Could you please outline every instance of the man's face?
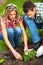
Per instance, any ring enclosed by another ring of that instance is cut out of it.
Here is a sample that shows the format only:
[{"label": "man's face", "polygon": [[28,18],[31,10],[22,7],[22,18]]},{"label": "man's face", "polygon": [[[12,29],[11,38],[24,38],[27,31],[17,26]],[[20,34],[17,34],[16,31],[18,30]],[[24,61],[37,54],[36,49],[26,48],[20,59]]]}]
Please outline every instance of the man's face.
[{"label": "man's face", "polygon": [[34,8],[32,12],[32,10],[30,10],[25,14],[30,18],[34,18],[34,17],[36,13],[36,8]]}]

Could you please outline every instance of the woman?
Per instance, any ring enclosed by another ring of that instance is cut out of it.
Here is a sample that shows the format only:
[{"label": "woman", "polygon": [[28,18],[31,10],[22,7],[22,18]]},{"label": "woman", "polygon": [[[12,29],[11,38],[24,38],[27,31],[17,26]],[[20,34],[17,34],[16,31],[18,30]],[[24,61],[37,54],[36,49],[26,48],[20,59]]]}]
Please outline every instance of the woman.
[{"label": "woman", "polygon": [[[0,27],[0,40],[3,40],[4,38],[5,44],[8,46],[9,49],[11,50],[12,53],[12,52],[15,58],[19,60],[22,60],[22,56],[15,50],[14,47],[19,46],[20,45],[20,37],[22,32],[23,33],[23,38],[24,38],[24,50],[28,50],[28,46],[27,46],[27,37],[26,36],[25,30],[24,30],[23,23],[22,23],[22,20],[20,16],[18,16],[18,10],[17,10],[17,6],[11,3],[11,4],[9,4],[6,6],[5,10],[2,15],[1,22],[0,23],[1,23],[1,27]],[[20,27],[17,27],[18,22],[20,24]],[[20,28],[21,27],[21,28]]]}]

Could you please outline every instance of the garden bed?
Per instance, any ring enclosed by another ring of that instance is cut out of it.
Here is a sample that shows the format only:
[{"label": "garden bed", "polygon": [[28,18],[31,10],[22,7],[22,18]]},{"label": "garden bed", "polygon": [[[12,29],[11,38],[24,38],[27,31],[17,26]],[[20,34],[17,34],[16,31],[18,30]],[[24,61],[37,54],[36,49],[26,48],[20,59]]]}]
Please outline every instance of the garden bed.
[{"label": "garden bed", "polygon": [[[15,59],[11,52],[8,50],[9,51],[1,52],[0,53],[0,58],[3,58],[4,59],[3,63],[0,64],[1,65],[43,65],[43,56],[39,57],[40,58],[35,58],[35,57],[28,61],[23,61],[25,60],[20,61]],[[18,47],[20,48],[15,48],[22,56],[23,53],[23,46]],[[33,45],[28,46],[31,48],[32,46]]]}]

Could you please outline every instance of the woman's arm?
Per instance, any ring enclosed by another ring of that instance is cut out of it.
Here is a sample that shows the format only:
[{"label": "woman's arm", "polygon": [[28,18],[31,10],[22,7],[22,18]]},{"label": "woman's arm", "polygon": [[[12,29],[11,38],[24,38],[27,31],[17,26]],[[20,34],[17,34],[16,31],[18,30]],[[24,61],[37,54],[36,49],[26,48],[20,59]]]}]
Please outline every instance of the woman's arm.
[{"label": "woman's arm", "polygon": [[23,27],[23,23],[21,19],[19,23],[20,23],[20,26],[22,30],[24,41],[24,50],[27,50],[28,49],[27,38],[24,26]]},{"label": "woman's arm", "polygon": [[8,39],[8,38],[5,25],[2,23],[1,22],[2,33],[5,43],[12,52],[14,51],[14,50]]},{"label": "woman's arm", "polygon": [[12,46],[8,39],[8,38],[5,25],[2,23],[1,22],[2,33],[5,43],[11,51],[16,59],[21,60],[22,60],[22,59],[21,55],[17,52],[16,51]]}]

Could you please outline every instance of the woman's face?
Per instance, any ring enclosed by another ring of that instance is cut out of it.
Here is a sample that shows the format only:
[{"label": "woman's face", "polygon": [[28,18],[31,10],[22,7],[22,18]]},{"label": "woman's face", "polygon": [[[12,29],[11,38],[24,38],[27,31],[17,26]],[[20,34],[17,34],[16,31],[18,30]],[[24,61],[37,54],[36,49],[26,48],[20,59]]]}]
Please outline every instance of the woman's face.
[{"label": "woman's face", "polygon": [[11,11],[8,16],[11,21],[15,21],[13,20],[15,19],[17,14],[16,11]]}]

